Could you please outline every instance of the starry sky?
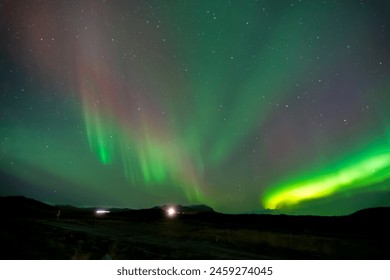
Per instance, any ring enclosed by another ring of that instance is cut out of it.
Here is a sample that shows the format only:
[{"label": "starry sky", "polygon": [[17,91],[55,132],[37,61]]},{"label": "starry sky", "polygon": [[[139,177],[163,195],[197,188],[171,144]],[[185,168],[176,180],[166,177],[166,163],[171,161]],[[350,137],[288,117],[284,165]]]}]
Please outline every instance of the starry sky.
[{"label": "starry sky", "polygon": [[11,1],[0,1],[0,195],[23,195],[53,204],[142,208],[171,203],[184,204],[206,204],[223,213],[279,213],[313,215],[344,215],[366,207],[390,206],[390,5],[388,1],[311,1],[307,0],[261,1],[178,1],[47,1]]}]

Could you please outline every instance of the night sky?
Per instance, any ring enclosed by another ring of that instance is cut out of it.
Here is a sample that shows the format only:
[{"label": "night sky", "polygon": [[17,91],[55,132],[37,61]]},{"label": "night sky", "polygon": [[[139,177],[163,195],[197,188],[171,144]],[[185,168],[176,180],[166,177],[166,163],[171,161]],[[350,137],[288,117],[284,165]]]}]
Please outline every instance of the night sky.
[{"label": "night sky", "polygon": [[334,215],[349,214],[364,207],[390,206],[390,1],[211,1],[207,0],[187,1],[14,1],[0,1],[0,195],[22,195],[54,204],[143,208],[166,204],[206,204],[223,213],[273,213]]}]

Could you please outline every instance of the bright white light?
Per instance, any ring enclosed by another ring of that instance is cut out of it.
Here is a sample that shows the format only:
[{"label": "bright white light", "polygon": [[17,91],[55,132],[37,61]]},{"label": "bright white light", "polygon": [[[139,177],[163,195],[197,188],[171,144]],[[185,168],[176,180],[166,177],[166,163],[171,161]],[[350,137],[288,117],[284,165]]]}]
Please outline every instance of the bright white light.
[{"label": "bright white light", "polygon": [[167,209],[167,213],[169,217],[172,217],[176,215],[176,211],[174,207],[171,207]]},{"label": "bright white light", "polygon": [[98,211],[97,209],[95,213],[98,215],[101,215],[106,214],[111,212],[109,210],[105,210],[99,209]]}]

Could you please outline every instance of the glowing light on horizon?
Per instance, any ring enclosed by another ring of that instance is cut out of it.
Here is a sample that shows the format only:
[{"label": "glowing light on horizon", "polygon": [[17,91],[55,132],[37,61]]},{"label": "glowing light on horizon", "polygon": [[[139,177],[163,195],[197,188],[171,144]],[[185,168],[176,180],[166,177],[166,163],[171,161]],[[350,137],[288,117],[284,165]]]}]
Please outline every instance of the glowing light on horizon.
[{"label": "glowing light on horizon", "polygon": [[175,208],[174,207],[170,207],[166,210],[168,217],[172,217],[176,216],[177,213]]},{"label": "glowing light on horizon", "polygon": [[98,215],[102,215],[110,213],[110,211],[109,210],[99,209],[94,212]]}]

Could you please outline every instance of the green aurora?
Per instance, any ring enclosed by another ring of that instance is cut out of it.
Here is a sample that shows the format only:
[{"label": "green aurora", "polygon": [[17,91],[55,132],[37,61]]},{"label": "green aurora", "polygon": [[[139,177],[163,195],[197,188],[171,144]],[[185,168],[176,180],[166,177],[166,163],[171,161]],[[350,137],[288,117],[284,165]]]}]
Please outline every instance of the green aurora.
[{"label": "green aurora", "polygon": [[263,196],[263,205],[269,209],[275,209],[287,207],[300,203],[305,200],[316,199],[332,195],[336,192],[343,192],[358,188],[362,188],[386,181],[390,176],[390,150],[385,151],[375,150],[374,154],[365,154],[363,158],[356,158],[350,157],[347,162],[343,162],[342,165],[338,164],[329,169],[327,174],[321,174],[319,175],[311,174],[309,178],[287,183],[288,184],[277,187],[271,189],[270,193]]},{"label": "green aurora", "polygon": [[193,204],[202,203],[226,213],[257,212],[275,210],[279,213],[333,215],[346,214],[365,207],[390,206],[390,98],[388,77],[390,73],[390,38],[387,1],[357,3],[349,1],[302,1],[287,1],[148,1],[84,2],[75,4],[40,2],[23,5],[9,1],[0,10],[3,44],[0,49],[1,64],[0,131],[0,174],[6,183],[0,189],[0,195],[21,194],[52,203],[140,208],[169,203]]}]

